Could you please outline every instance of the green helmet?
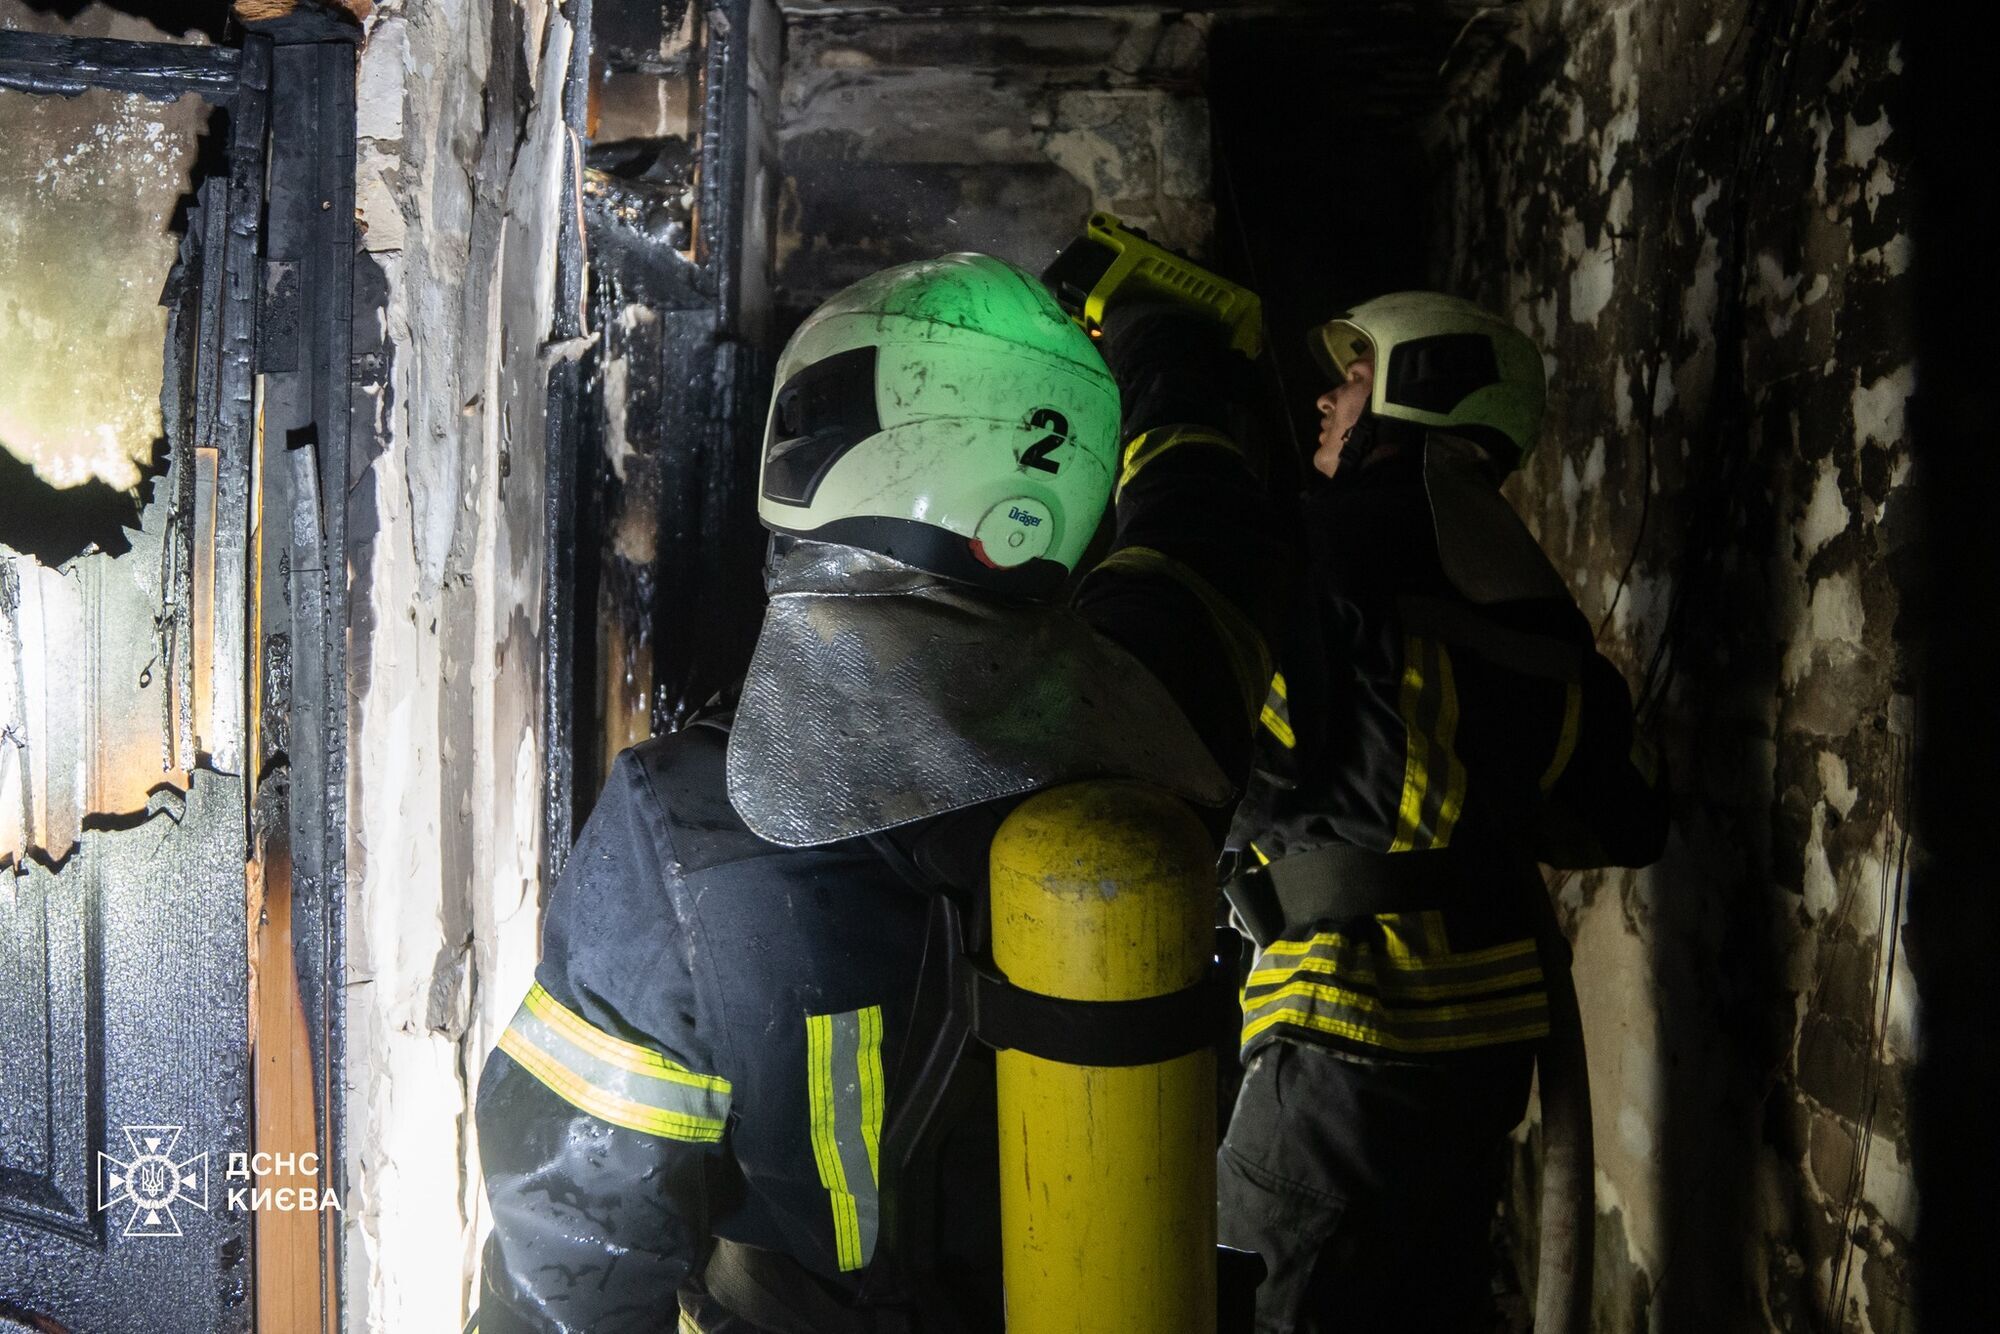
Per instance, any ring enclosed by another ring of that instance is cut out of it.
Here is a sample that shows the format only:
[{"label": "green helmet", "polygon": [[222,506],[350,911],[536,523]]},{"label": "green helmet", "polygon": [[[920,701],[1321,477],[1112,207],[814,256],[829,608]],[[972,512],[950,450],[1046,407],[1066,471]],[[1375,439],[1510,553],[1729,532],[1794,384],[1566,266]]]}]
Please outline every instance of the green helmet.
[{"label": "green helmet", "polygon": [[1376,297],[1316,328],[1309,339],[1318,362],[1334,379],[1343,379],[1352,360],[1372,355],[1375,369],[1369,409],[1379,417],[1456,430],[1488,449],[1499,461],[1517,466],[1535,447],[1545,399],[1545,371],[1534,341],[1506,321],[1465,300],[1435,292],[1409,291]]},{"label": "green helmet", "polygon": [[876,551],[940,575],[1019,596],[1046,596],[1079,561],[1100,520],[1115,476],[1119,406],[1116,384],[1090,341],[1032,275],[988,255],[960,253],[883,270],[830,298],[797,329],[779,357],[760,473],[759,517],[772,531]]}]

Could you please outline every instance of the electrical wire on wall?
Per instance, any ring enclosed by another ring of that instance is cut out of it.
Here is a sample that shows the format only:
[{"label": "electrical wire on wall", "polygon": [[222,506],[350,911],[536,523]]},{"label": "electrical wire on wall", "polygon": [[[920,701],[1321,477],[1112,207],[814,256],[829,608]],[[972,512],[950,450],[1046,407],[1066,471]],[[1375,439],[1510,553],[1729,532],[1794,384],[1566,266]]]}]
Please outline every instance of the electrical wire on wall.
[{"label": "electrical wire on wall", "polygon": [[[1894,856],[1884,861],[1878,889],[1875,938],[1879,949],[1872,976],[1868,1054],[1870,1058],[1864,1078],[1863,1116],[1849,1159],[1846,1187],[1843,1193],[1839,1239],[1840,1263],[1829,1275],[1828,1313],[1837,1320],[1846,1308],[1849,1282],[1857,1252],[1861,1250],[1855,1221],[1862,1204],[1874,1136],[1897,973],[1896,959],[1901,940],[1911,839],[1909,797],[1913,773],[1913,747],[1909,736],[1891,731],[1893,784],[1888,813],[1896,832]],[[1845,898],[1851,907],[1852,886]]]}]

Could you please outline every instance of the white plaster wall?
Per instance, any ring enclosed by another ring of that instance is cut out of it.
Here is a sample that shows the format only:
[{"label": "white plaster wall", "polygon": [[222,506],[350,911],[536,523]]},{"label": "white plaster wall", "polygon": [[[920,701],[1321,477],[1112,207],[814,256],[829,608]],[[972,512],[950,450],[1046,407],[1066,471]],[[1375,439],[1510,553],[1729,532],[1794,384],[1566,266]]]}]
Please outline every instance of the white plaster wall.
[{"label": "white plaster wall", "polygon": [[[574,35],[545,0],[392,0],[373,12],[358,71],[357,199],[366,263],[380,266],[375,308],[358,299],[357,316],[379,326],[389,371],[369,394],[374,457],[350,494],[351,584],[347,1117],[346,1326],[350,1331],[456,1331],[468,1316],[482,1209],[470,1110],[479,1066],[529,983],[537,947],[542,755],[539,704],[545,394],[563,165],[561,90]],[[527,90],[525,120],[510,120],[514,86]]]}]

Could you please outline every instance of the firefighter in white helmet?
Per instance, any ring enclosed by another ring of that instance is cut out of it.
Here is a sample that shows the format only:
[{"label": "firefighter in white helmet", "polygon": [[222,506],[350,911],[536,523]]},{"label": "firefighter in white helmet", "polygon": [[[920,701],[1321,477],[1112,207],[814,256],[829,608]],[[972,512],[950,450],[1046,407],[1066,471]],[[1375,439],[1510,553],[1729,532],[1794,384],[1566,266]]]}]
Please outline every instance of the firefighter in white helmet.
[{"label": "firefighter in white helmet", "polygon": [[[1106,323],[1105,360],[1032,276],[990,257],[960,254],[883,271],[830,299],[798,329],[781,355],[761,466],[759,514],[773,533],[767,617],[735,712],[625,753],[550,897],[536,984],[487,1065],[478,1097],[479,1140],[495,1225],[484,1263],[481,1332],[690,1328],[705,1333],[1000,1330],[996,1150],[989,1055],[968,1054],[943,1084],[930,1077],[944,1022],[926,971],[926,949],[978,950],[988,841],[1013,803],[1052,784],[1103,776],[1143,777],[1206,809],[1218,834],[1247,770],[1289,563],[1238,441],[1229,438],[1223,334],[1192,316],[1138,308]],[[1076,582],[1108,501],[1116,499],[1109,555]],[[957,905],[971,939],[937,939],[944,904]]]},{"label": "firefighter in white helmet", "polygon": [[1471,303],[1434,292],[1402,292],[1366,302],[1313,331],[1313,348],[1333,384],[1317,401],[1323,421],[1303,510],[1308,576],[1262,716],[1259,763],[1230,835],[1234,919],[1256,947],[1242,1000],[1244,1080],[1218,1164],[1221,1241],[1263,1256],[1259,1331],[1485,1329],[1493,1221],[1509,1134],[1524,1113],[1537,1042],[1548,1032],[1543,967],[1567,966],[1538,951],[1532,895],[1545,893],[1536,866],[1644,865],[1660,855],[1667,821],[1649,750],[1634,734],[1629,694],[1557,574],[1497,488],[1536,446],[1545,397],[1542,358],[1529,338]]}]

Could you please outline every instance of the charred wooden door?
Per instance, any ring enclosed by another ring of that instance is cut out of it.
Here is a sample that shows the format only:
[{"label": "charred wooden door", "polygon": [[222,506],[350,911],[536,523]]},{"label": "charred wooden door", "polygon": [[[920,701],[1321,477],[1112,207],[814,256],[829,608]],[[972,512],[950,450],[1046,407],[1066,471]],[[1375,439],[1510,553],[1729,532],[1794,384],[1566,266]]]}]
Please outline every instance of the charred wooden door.
[{"label": "charred wooden door", "polygon": [[[1,159],[41,142],[23,127],[68,125],[74,145],[33,164],[0,215],[0,286],[74,289],[59,318],[5,330],[11,358],[59,343],[43,385],[0,382],[0,721],[0,1273],[0,1322],[72,1331],[228,1331],[251,1327],[251,1212],[229,1207],[229,1157],[253,1151],[246,863],[250,863],[255,779],[253,493],[258,463],[255,373],[271,44],[251,36],[241,50],[30,35],[0,32]],[[64,437],[60,408],[88,428],[91,385],[102,384],[105,414],[122,405],[109,383],[144,353],[100,346],[119,303],[165,307],[156,435],[122,461],[94,452],[89,432]],[[93,286],[99,261],[130,253],[140,239],[121,232],[120,169],[184,147],[193,170],[171,219],[180,241],[154,273]],[[58,489],[66,451],[114,483]],[[157,112],[164,103],[215,109],[193,117],[190,145]],[[122,466],[137,468],[136,501],[115,480]],[[80,359],[95,377],[61,388]]]}]

